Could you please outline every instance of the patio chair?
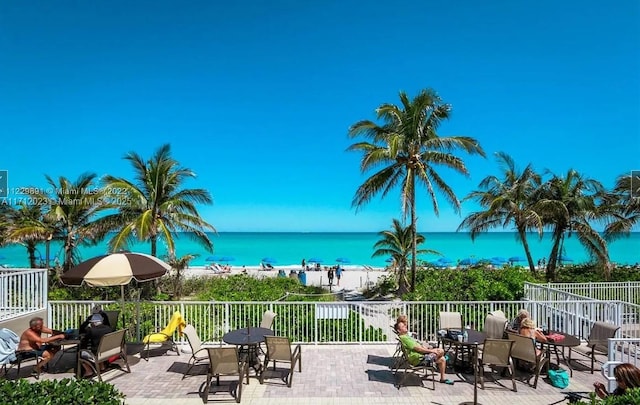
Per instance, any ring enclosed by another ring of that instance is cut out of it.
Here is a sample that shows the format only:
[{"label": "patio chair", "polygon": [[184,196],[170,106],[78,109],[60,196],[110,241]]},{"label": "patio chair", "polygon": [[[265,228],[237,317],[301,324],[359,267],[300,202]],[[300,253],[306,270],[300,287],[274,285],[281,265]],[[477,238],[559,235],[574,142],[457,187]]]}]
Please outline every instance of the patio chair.
[{"label": "patio chair", "polygon": [[506,318],[494,315],[489,314],[485,319],[483,330],[487,338],[492,339],[503,339],[505,331],[508,321]]},{"label": "patio chair", "polygon": [[144,348],[146,355],[145,360],[148,360],[150,348],[151,344],[160,344],[161,346],[167,343],[171,346],[169,350],[175,351],[179,356],[180,354],[178,347],[172,337],[177,330],[181,335],[186,325],[186,323],[181,314],[176,311],[173,315],[167,326],[161,331],[147,335],[143,338]]},{"label": "patio chair", "polygon": [[596,353],[608,355],[608,339],[615,337],[616,334],[620,327],[609,323],[599,321],[594,323],[592,327],[588,338],[586,344],[572,348],[569,348],[569,359],[571,359],[571,351],[573,350],[580,354],[590,358],[591,362],[590,370],[592,375],[594,373],[595,357]]},{"label": "patio chair", "polygon": [[34,369],[34,376],[37,380],[39,377],[38,369],[35,366],[43,359],[33,350],[22,350],[20,351],[15,351],[15,360],[0,365],[0,368],[3,372],[3,376],[6,378],[10,370],[15,366],[17,370],[17,378],[20,378],[20,373],[21,367],[23,362],[26,362],[31,360],[35,360]]},{"label": "patio chair", "polygon": [[273,325],[275,317],[278,315],[272,311],[268,310],[263,313],[262,319],[259,327],[264,328],[271,329]]},{"label": "patio chair", "polygon": [[116,331],[118,319],[120,314],[120,311],[116,310],[111,310],[107,311],[103,311],[107,316],[109,323],[110,327]]},{"label": "patio chair", "polygon": [[480,358],[478,358],[478,363],[480,371],[480,376],[481,388],[484,389],[485,365],[490,367],[491,371],[490,374],[493,380],[496,381],[492,374],[495,367],[505,368],[510,371],[513,387],[513,391],[517,392],[515,380],[515,370],[511,353],[514,342],[513,340],[497,339],[487,338],[484,343],[484,347]]},{"label": "patio chair", "polygon": [[299,372],[301,372],[301,346],[298,345],[292,350],[290,338],[285,337],[265,336],[265,341],[267,349],[262,372],[260,375],[260,383],[263,384],[266,370],[267,372],[268,363],[273,361],[273,370],[276,371],[276,362],[285,362],[290,363],[290,369],[285,381],[290,388],[292,384],[292,379],[296,363],[297,363]]},{"label": "patio chair", "polygon": [[203,402],[207,404],[212,379],[215,375],[216,379],[216,385],[220,386],[220,376],[238,376],[237,386],[235,398],[237,403],[240,403],[243,383],[242,378],[246,376],[247,385],[249,382],[248,365],[244,362],[240,362],[237,347],[207,347],[206,349],[208,354],[209,364],[203,395]]},{"label": "patio chair", "polygon": [[83,364],[88,364],[96,374],[100,382],[102,378],[99,364],[107,361],[113,357],[116,356],[123,360],[126,368],[125,372],[129,373],[131,372],[126,355],[125,335],[126,329],[122,329],[117,331],[106,334],[101,338],[98,348],[93,360],[85,359],[78,355],[79,367]]},{"label": "patio chair", "polygon": [[432,389],[435,390],[436,371],[436,366],[435,362],[430,365],[419,365],[413,366],[409,361],[407,349],[403,346],[398,338],[398,342],[402,353],[400,361],[397,368],[394,370],[394,374],[397,376],[398,371],[403,368],[403,375],[399,382],[398,382],[396,386],[399,390],[401,388],[408,374],[411,373],[415,375],[423,376],[426,378],[431,376],[432,384]]},{"label": "patio chair", "polygon": [[197,365],[204,364],[208,361],[209,357],[208,353],[205,351],[210,347],[214,347],[211,345],[203,344],[195,329],[192,325],[188,324],[184,329],[183,332],[191,349],[191,356],[188,362],[188,368],[183,375],[182,379],[184,379],[192,368]]},{"label": "patio chair", "polygon": [[495,310],[490,312],[489,311],[489,315],[495,316],[507,319],[506,314],[501,310]]},{"label": "patio chair", "polygon": [[439,329],[455,329],[462,330],[462,315],[458,312],[439,312]]},{"label": "patio chair", "polygon": [[509,340],[513,341],[513,345],[511,351],[511,358],[520,360],[533,364],[533,369],[532,371],[535,378],[532,387],[536,389],[540,373],[544,366],[548,360],[543,349],[538,352],[534,339],[509,332],[507,334]]}]

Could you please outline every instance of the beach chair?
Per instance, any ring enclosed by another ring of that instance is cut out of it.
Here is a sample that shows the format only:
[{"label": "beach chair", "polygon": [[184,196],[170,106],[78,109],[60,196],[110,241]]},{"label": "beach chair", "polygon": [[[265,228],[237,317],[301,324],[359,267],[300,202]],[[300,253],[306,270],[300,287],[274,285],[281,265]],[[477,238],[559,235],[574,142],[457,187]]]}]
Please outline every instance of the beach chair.
[{"label": "beach chair", "polygon": [[535,340],[515,333],[508,332],[507,335],[509,340],[513,341],[513,345],[511,351],[511,357],[514,359],[518,359],[533,365],[532,373],[535,378],[531,388],[536,389],[540,373],[548,359],[545,354],[544,350],[537,351]]},{"label": "beach chair", "polygon": [[267,349],[263,367],[260,376],[260,383],[263,384],[265,375],[269,362],[273,361],[273,370],[276,371],[276,362],[286,362],[290,364],[288,375],[285,375],[285,381],[288,387],[291,388],[293,375],[296,363],[298,364],[299,373],[301,370],[301,347],[299,344],[292,350],[290,339],[285,337],[269,336],[265,336],[265,342]]},{"label": "beach chair", "polygon": [[122,329],[117,331],[106,334],[101,338],[96,354],[92,359],[83,358],[82,355],[78,356],[78,368],[83,364],[88,364],[97,376],[99,381],[102,381],[100,366],[101,363],[106,362],[116,356],[123,360],[126,369],[121,369],[127,373],[131,373],[126,354],[125,334],[126,329]]},{"label": "beach chair", "polygon": [[397,389],[401,388],[406,378],[409,373],[416,375],[422,378],[427,378],[431,375],[432,386],[432,390],[435,390],[436,372],[436,364],[434,363],[427,365],[413,365],[409,362],[407,350],[398,338],[398,343],[402,354],[400,359],[394,370],[394,374],[397,381],[397,375],[401,368],[403,372],[402,378],[395,385]]},{"label": "beach chair", "polygon": [[192,325],[189,324],[184,328],[183,332],[191,349],[191,356],[188,361],[188,367],[183,375],[182,380],[186,377],[194,366],[207,363],[209,358],[207,350],[210,347],[214,347],[213,344],[203,344],[195,329]]},{"label": "beach chair", "polygon": [[485,319],[483,330],[487,338],[492,339],[503,339],[505,331],[508,322],[507,318],[496,316],[489,314]]},{"label": "beach chair", "polygon": [[608,355],[608,339],[615,337],[616,334],[620,327],[606,322],[595,322],[591,329],[589,336],[586,343],[574,348],[569,348],[569,359],[571,359],[571,352],[572,350],[584,356],[589,357],[591,362],[590,367],[591,374],[594,374],[595,356],[596,353]]},{"label": "beach chair", "polygon": [[518,392],[515,381],[515,371],[512,357],[511,356],[512,349],[514,342],[513,340],[506,340],[501,338],[494,339],[487,338],[484,343],[481,357],[478,358],[478,364],[480,372],[480,376],[481,388],[484,389],[485,366],[490,366],[490,374],[493,380],[497,381],[493,375],[494,368],[506,368],[510,373],[514,392]]},{"label": "beach chair", "polygon": [[174,351],[180,356],[180,352],[173,338],[174,333],[177,331],[181,334],[186,326],[186,323],[181,314],[176,311],[173,315],[167,326],[161,331],[149,334],[143,338],[144,350],[147,354],[143,358],[148,361],[149,353],[151,344],[158,344],[161,346],[165,344],[170,344],[170,350]]},{"label": "beach chair", "polygon": [[[246,381],[249,385],[248,365],[244,362],[240,362],[238,352],[235,347],[209,347],[207,350],[209,361],[209,366],[205,384],[203,388],[203,402],[207,404],[211,385],[211,381],[214,376],[216,377],[216,385],[220,386],[220,376],[238,376],[237,386],[235,390],[235,401],[240,404],[243,382],[243,377],[246,376]],[[233,387],[230,387],[230,391],[233,396]]]}]

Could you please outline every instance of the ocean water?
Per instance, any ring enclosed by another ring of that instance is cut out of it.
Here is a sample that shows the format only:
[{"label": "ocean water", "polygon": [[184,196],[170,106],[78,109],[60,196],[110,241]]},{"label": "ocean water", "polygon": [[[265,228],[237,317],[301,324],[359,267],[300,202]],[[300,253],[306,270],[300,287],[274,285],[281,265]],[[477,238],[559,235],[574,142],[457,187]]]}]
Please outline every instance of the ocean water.
[{"label": "ocean water", "polygon": [[[211,235],[215,255],[230,256],[235,259],[228,263],[234,266],[257,266],[263,257],[271,257],[277,260],[276,265],[286,265],[299,264],[303,258],[322,258],[325,264],[333,264],[338,257],[348,258],[353,265],[385,266],[386,257],[372,258],[373,246],[378,239],[377,233],[275,233],[229,232]],[[498,232],[482,234],[474,241],[465,233],[424,233],[426,240],[424,247],[435,250],[454,261],[468,257],[482,258],[524,256],[524,250],[513,234]],[[640,262],[640,231],[609,244],[610,254],[612,261],[623,264],[634,264]],[[176,242],[177,255],[194,254],[200,255],[190,265],[205,265],[207,257],[212,255],[185,235],[181,235]],[[0,263],[19,267],[28,266],[26,249],[18,244],[0,248]],[[588,255],[575,236],[564,240],[565,255],[577,263],[589,261]],[[546,236],[541,240],[533,233],[529,238],[529,242],[534,260],[548,257],[551,247],[550,237]],[[106,241],[96,246],[82,246],[80,250],[83,260],[106,253],[108,250]],[[61,244],[53,242],[50,249],[51,260],[55,257],[62,258]],[[150,253],[150,244],[138,244],[130,247],[131,251]],[[160,242],[158,246],[159,255],[166,255],[166,248]],[[38,247],[38,254],[44,257],[46,249],[43,244]],[[440,256],[432,255],[425,255],[420,258],[427,260],[435,260]]]}]

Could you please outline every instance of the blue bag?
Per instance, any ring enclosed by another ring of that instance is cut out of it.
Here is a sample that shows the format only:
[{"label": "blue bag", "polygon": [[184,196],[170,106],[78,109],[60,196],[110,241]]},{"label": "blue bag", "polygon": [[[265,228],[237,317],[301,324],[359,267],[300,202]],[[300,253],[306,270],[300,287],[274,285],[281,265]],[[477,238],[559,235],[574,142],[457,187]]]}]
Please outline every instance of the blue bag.
[{"label": "blue bag", "polygon": [[555,370],[550,369],[548,372],[548,376],[553,386],[562,389],[568,387],[569,383],[569,376],[566,370],[563,369]]}]

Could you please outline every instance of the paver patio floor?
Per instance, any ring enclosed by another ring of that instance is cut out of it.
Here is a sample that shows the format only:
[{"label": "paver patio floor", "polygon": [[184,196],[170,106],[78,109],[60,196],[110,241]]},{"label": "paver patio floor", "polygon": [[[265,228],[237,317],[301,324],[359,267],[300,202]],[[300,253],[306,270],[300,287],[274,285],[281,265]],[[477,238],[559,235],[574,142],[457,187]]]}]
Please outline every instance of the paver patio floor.
[{"label": "paver patio floor", "polygon": [[[263,386],[252,376],[248,385],[244,384],[242,391],[242,403],[260,405],[293,404],[327,405],[332,404],[364,405],[375,404],[433,404],[452,405],[473,400],[473,375],[455,375],[452,370],[447,369],[447,377],[456,381],[454,385],[436,384],[436,390],[431,390],[431,381],[421,381],[418,377],[408,376],[403,387],[398,390],[394,385],[396,378],[389,368],[395,345],[304,345],[302,349],[302,373],[294,371],[292,388],[288,388],[282,379],[285,367],[279,364],[275,372],[269,367]],[[127,374],[117,370],[108,371],[103,378],[113,384],[127,396],[126,403],[133,405],[202,404],[201,393],[204,388],[206,365],[194,367],[190,376],[183,380],[182,376],[187,366],[188,354],[178,355],[172,351],[166,354],[156,353],[147,361],[140,359],[139,353],[128,356],[132,374]],[[575,370],[569,387],[563,391],[554,387],[541,376],[537,389],[533,389],[523,381],[526,377],[522,372],[517,373],[517,392],[510,391],[511,381],[506,378],[499,380],[503,385],[498,385],[489,378],[485,383],[485,390],[478,388],[478,402],[487,405],[504,405],[549,404],[563,400],[565,391],[591,392],[594,381],[604,381],[597,370],[592,376],[586,367],[572,362]],[[209,399],[209,403],[236,403],[229,393],[229,382],[232,377],[222,377],[220,387],[213,386]],[[60,378],[72,376],[68,374],[43,374],[42,379]],[[31,367],[26,367],[22,374],[28,374]],[[130,347],[130,351],[136,351],[136,347]]]}]

